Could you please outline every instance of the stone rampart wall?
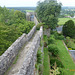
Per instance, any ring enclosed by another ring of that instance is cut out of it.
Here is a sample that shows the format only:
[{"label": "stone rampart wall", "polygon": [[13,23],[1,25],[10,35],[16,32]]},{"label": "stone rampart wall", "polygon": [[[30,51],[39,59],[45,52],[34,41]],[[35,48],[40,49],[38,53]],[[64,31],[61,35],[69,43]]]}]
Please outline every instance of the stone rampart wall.
[{"label": "stone rampart wall", "polygon": [[36,26],[34,26],[30,32],[26,35],[25,33],[14,42],[5,52],[5,54],[4,52],[2,56],[0,56],[0,75],[4,75],[4,71],[5,73],[6,71],[9,67],[18,53],[21,48],[23,47],[26,42],[28,42],[36,31]]},{"label": "stone rampart wall", "polygon": [[40,41],[43,35],[43,29],[44,28],[40,27],[40,31],[39,31],[36,33],[34,38],[33,38],[31,46],[28,51],[26,57],[22,66],[18,74],[19,75],[34,75],[35,70],[34,72],[35,67],[36,57],[37,57],[37,53],[40,43]]}]

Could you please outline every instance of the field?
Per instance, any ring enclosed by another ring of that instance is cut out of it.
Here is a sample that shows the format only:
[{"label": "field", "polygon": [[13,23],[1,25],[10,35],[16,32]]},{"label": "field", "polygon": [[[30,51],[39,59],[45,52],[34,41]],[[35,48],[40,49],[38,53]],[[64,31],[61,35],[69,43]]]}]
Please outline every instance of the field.
[{"label": "field", "polygon": [[26,10],[26,12],[34,12],[34,10]]},{"label": "field", "polygon": [[75,18],[59,18],[58,21],[58,25],[64,25],[66,21],[67,22],[69,20],[73,20],[75,23]]},{"label": "field", "polygon": [[73,62],[71,57],[70,56],[63,43],[61,40],[56,40],[57,47],[59,48],[59,56],[61,60],[62,64],[63,62],[64,68],[62,68],[62,71],[65,73],[62,75],[74,75],[75,71],[75,66],[74,62]]}]

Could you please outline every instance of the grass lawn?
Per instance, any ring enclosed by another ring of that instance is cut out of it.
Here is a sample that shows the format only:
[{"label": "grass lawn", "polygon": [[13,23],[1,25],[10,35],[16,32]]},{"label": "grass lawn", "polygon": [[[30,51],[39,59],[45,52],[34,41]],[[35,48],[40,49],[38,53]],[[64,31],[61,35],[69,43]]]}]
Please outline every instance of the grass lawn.
[{"label": "grass lawn", "polygon": [[59,49],[59,56],[61,60],[61,62],[62,62],[64,66],[63,70],[64,74],[62,75],[74,75],[75,71],[75,65],[70,56],[63,43],[61,40],[56,40],[56,44]]},{"label": "grass lawn", "polygon": [[34,12],[34,10],[26,10],[26,12]]},{"label": "grass lawn", "polygon": [[59,17],[58,22],[59,20],[58,25],[62,25],[66,23],[64,22],[67,22],[69,20],[73,20],[75,23],[75,19],[73,18],[60,18]]},{"label": "grass lawn", "polygon": [[50,70],[49,63],[50,65],[49,59],[48,52],[47,48],[44,48],[44,57],[43,68],[44,68],[43,71],[43,75],[50,75]]}]

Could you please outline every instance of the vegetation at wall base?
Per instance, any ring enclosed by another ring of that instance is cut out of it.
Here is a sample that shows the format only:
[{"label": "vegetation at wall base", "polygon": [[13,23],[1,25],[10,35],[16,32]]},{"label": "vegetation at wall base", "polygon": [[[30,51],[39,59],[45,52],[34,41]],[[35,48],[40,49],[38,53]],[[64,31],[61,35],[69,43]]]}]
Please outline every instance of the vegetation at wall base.
[{"label": "vegetation at wall base", "polygon": [[50,75],[50,69],[49,58],[48,53],[48,49],[44,47],[44,56],[43,69],[43,75]]},{"label": "vegetation at wall base", "polygon": [[[43,75],[50,75],[50,65],[49,61],[48,48],[46,47],[45,46],[43,52],[44,50],[44,52],[43,65]],[[48,42],[48,38],[45,34],[43,37],[43,41],[46,42]]]},{"label": "vegetation at wall base", "polygon": [[75,50],[75,39],[69,38],[71,37],[66,37],[66,39],[64,41],[67,46],[69,49],[70,50]]}]

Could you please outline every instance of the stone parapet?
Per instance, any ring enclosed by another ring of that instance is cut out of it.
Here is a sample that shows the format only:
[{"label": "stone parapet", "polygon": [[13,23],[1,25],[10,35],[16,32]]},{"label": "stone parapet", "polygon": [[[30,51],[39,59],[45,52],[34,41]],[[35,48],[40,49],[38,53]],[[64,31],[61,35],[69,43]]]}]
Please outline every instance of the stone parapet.
[{"label": "stone parapet", "polygon": [[26,55],[26,57],[22,66],[17,75],[34,75],[35,64],[37,57],[37,52],[40,45],[40,41],[43,35],[43,29],[44,28],[40,27],[40,31],[39,31],[36,33],[34,38],[33,38],[31,46],[28,51]]},{"label": "stone parapet", "polygon": [[36,32],[36,26],[34,26],[30,32],[26,35],[25,33],[14,42],[3,54],[4,55],[0,56],[0,75],[4,75],[4,74],[6,71],[10,66],[14,59],[17,55],[19,51],[24,45],[24,44],[30,40],[35,32]]}]

